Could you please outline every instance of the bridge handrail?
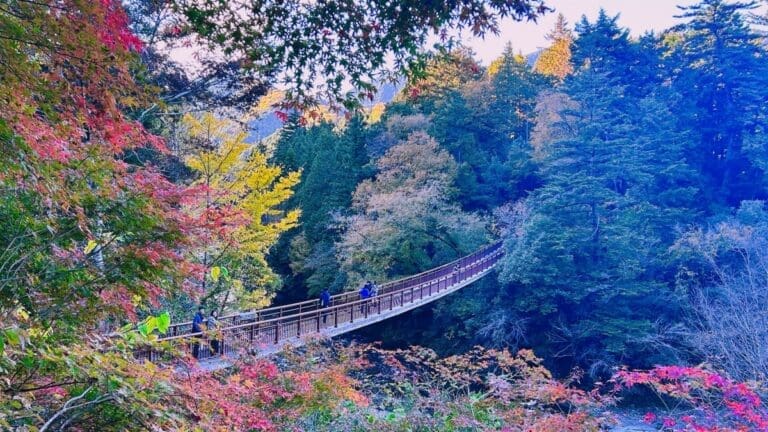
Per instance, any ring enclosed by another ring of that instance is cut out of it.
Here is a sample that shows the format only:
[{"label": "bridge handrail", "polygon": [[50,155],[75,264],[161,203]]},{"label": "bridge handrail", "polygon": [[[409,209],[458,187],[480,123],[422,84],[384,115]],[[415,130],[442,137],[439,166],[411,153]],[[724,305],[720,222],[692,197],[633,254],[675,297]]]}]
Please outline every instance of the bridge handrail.
[{"label": "bridge handrail", "polygon": [[[247,320],[247,323],[259,322],[266,318],[267,320],[275,318],[286,317],[320,309],[319,299],[312,299],[286,305],[274,306],[263,309],[242,311],[226,315],[219,318],[220,323],[226,327],[235,326],[240,319]],[[437,267],[417,274],[404,277],[378,285],[378,296],[397,289],[398,284],[405,287],[406,283],[436,272],[452,268],[458,263],[461,267],[462,261],[501,246],[501,242],[496,242],[478,250],[469,255],[457,259]],[[174,336],[191,335],[192,320],[171,325],[168,330],[169,338]],[[350,298],[357,299],[360,295],[355,291],[348,291],[331,296],[331,307],[342,304],[350,303]],[[183,328],[189,328],[189,331],[179,332]]]},{"label": "bridge handrail", "polygon": [[[202,347],[206,340],[218,340],[222,347],[221,353],[236,353],[239,343],[244,342],[251,346],[268,336],[268,344],[275,346],[282,339],[319,333],[323,328],[337,328],[339,324],[351,323],[391,310],[428,298],[459,283],[483,273],[494,266],[502,254],[499,244],[493,244],[458,260],[407,279],[419,279],[417,284],[405,284],[399,289],[390,291],[372,298],[355,300],[325,308],[306,311],[291,315],[227,326],[208,331],[170,336],[160,339],[165,342],[188,340],[192,346],[197,346],[199,358],[210,356],[211,352]],[[436,274],[457,261],[460,262],[460,271],[446,273],[433,278],[423,279],[423,275]],[[154,360],[159,352],[147,347],[136,352],[136,358]],[[326,318],[332,318],[332,325],[326,325]],[[370,312],[377,309],[376,313]]]}]

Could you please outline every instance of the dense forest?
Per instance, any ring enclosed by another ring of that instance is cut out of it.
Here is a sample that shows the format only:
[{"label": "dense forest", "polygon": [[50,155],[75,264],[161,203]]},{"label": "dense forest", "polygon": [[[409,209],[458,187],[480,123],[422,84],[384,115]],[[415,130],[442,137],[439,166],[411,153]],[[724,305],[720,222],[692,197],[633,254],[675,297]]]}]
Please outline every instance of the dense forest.
[{"label": "dense forest", "polygon": [[[767,430],[768,314],[768,18],[761,4],[711,0],[680,8],[679,26],[635,37],[607,12],[569,24],[562,14],[547,35],[548,46],[534,53],[520,53],[511,40],[499,58],[485,66],[452,32],[497,33],[502,18],[520,21],[558,12],[540,0],[427,2],[407,1],[257,2],[250,7],[225,1],[18,1],[0,1],[0,348],[0,429],[18,431],[103,430],[554,431],[607,430],[617,422],[606,410],[627,400],[659,401],[643,419],[652,430]],[[502,241],[504,253],[495,273],[436,302],[351,334],[335,344],[324,339],[264,360],[249,347],[225,369],[213,371],[198,362],[188,340],[165,339],[170,325],[191,320],[198,306],[222,315],[318,298],[326,287],[333,294],[358,290],[368,279],[381,283],[444,265],[495,241]],[[280,126],[272,135],[253,137],[259,123],[278,119]],[[134,353],[149,345],[163,356],[140,362]],[[396,86],[393,99],[376,94]],[[442,40],[427,52],[430,35]]]},{"label": "dense forest", "polygon": [[[679,27],[633,39],[615,18],[602,12],[595,20],[581,19],[572,31],[562,17],[548,35],[551,45],[535,56],[523,56],[508,45],[501,57],[485,68],[464,48],[433,58],[422,76],[409,82],[380,115],[350,121],[345,126],[323,123],[307,128],[290,127],[280,135],[272,161],[289,170],[302,170],[302,179],[287,207],[301,209],[300,226],[286,233],[271,252],[271,262],[285,278],[280,297],[296,299],[317,295],[322,287],[342,290],[357,286],[364,277],[385,280],[426,270],[470,251],[492,238],[503,237],[506,253],[498,279],[487,280],[432,307],[374,329],[367,335],[400,345],[425,344],[443,353],[460,353],[477,344],[500,348],[529,347],[565,373],[577,365],[600,377],[619,364],[641,367],[716,358],[734,375],[745,378],[764,375],[761,335],[766,308],[759,293],[764,283],[762,243],[765,226],[765,139],[768,67],[763,36],[751,26],[748,6],[708,2],[682,10],[684,21]],[[757,338],[740,346],[721,346],[723,339],[739,334]]]}]

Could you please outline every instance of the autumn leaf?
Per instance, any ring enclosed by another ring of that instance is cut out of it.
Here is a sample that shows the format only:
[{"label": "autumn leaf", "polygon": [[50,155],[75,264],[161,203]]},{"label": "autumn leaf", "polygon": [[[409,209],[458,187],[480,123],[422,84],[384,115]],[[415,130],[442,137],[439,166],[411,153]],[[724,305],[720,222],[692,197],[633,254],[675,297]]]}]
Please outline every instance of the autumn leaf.
[{"label": "autumn leaf", "polygon": [[91,239],[88,242],[84,248],[83,252],[87,255],[94,251],[98,244],[97,242]]},{"label": "autumn leaf", "polygon": [[170,325],[171,321],[169,313],[167,311],[160,314],[157,318],[157,328],[160,333],[166,333]]},{"label": "autumn leaf", "polygon": [[214,282],[218,282],[219,279],[221,274],[221,269],[219,266],[215,266],[211,268],[210,273],[211,278]]}]

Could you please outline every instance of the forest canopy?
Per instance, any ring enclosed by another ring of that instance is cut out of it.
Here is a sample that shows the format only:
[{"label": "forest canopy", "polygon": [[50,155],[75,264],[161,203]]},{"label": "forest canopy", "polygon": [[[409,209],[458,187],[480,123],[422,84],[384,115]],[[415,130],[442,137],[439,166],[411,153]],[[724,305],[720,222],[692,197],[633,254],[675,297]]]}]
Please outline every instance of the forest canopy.
[{"label": "forest canopy", "polygon": [[[498,33],[503,22],[533,20],[553,10],[543,0],[367,1],[207,1],[16,1],[0,3],[0,322],[0,430],[285,430],[300,424],[311,430],[385,430],[397,427],[436,430],[498,430],[503,427],[555,430],[607,427],[606,419],[594,414],[639,385],[657,396],[683,399],[696,415],[679,417],[677,425],[692,430],[768,430],[763,404],[768,361],[766,253],[768,177],[768,39],[761,4],[710,0],[680,8],[679,26],[635,36],[607,11],[571,24],[560,14],[541,51],[523,54],[510,41],[499,57],[485,66],[459,38]],[[193,355],[216,335],[178,343],[164,337],[173,324],[189,321],[198,307],[222,315],[317,298],[325,288],[336,294],[426,271],[466,255],[496,240],[505,251],[494,273],[452,295],[354,334],[351,339],[381,342],[382,346],[307,348],[275,362],[250,357],[259,348],[247,347],[231,369],[211,373]],[[138,362],[135,353],[149,345],[164,356]],[[271,120],[278,124],[268,137],[253,132],[257,124]],[[671,431],[667,417],[647,421]],[[175,55],[191,49],[187,65]]]}]

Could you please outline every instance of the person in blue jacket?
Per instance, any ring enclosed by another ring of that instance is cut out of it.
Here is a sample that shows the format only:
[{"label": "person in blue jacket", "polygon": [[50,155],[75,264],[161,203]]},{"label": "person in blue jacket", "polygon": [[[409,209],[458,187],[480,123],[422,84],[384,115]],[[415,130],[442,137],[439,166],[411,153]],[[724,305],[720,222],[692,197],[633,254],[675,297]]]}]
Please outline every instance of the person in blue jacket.
[{"label": "person in blue jacket", "polygon": [[[325,288],[324,288],[320,296],[320,305],[321,309],[325,309],[329,307],[330,307],[331,300],[331,296],[329,291],[327,287]],[[323,323],[326,323],[327,315],[328,314],[324,313],[322,319]]]},{"label": "person in blue jacket", "polygon": [[[360,289],[359,294],[361,300],[365,300],[369,298],[371,294],[369,286],[369,282],[368,282]],[[360,312],[363,313],[365,309],[366,304],[362,303],[360,308]]]},{"label": "person in blue jacket", "polygon": [[[205,329],[203,328],[205,320],[204,309],[202,306],[200,306],[192,321],[192,333],[202,333]],[[199,358],[200,350],[200,336],[195,336],[194,341],[192,345],[192,350],[194,358]]]}]

